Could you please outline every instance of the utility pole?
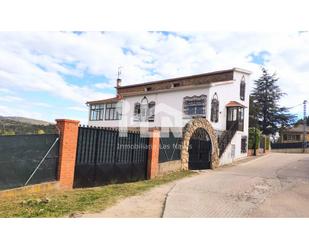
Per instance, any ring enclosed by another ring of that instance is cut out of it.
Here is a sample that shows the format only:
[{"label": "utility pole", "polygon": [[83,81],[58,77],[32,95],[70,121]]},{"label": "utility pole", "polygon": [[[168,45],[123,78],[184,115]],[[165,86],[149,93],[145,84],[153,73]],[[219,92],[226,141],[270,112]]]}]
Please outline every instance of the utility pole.
[{"label": "utility pole", "polygon": [[306,123],[307,119],[306,108],[307,100],[304,100],[303,104],[304,110],[303,125],[303,153],[305,153],[307,145],[306,137],[307,133],[307,121]]},{"label": "utility pole", "polygon": [[257,143],[256,138],[257,132],[256,131],[257,127],[256,129],[257,123],[257,119],[256,121],[257,118],[255,112],[254,115],[254,151],[253,155],[256,156],[257,155],[256,150]]}]

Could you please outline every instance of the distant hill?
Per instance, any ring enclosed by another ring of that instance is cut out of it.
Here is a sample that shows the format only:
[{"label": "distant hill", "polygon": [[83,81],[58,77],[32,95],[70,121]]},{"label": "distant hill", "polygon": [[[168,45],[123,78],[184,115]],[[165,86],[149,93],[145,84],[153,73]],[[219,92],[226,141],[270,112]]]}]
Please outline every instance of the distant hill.
[{"label": "distant hill", "polygon": [[57,133],[56,125],[45,121],[28,118],[22,117],[10,117],[0,116],[0,135],[13,135],[34,134],[52,134]]},{"label": "distant hill", "polygon": [[52,124],[52,123],[45,121],[34,119],[24,117],[12,116],[0,116],[0,120],[12,120],[18,122],[31,124],[36,125],[48,125]]}]

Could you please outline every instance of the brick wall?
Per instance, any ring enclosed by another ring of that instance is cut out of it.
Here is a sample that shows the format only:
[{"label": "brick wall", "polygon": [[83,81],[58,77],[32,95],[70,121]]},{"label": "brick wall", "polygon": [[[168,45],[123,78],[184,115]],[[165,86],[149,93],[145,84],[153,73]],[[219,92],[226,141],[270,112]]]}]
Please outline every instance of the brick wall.
[{"label": "brick wall", "polygon": [[69,189],[73,188],[74,177],[74,173],[76,157],[79,121],[74,120],[60,119],[56,119],[57,125],[60,132],[60,146],[59,157],[58,176],[59,184],[61,188]]},{"label": "brick wall", "polygon": [[160,138],[160,131],[157,129],[153,129],[152,132],[151,136],[149,139],[148,161],[147,174],[147,178],[150,179],[154,178],[158,174],[159,160]]}]

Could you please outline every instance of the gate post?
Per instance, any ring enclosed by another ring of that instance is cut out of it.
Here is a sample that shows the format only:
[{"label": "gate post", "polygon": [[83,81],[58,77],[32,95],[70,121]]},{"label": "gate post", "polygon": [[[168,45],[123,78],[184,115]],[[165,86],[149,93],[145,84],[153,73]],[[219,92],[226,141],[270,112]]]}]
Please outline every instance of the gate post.
[{"label": "gate post", "polygon": [[147,173],[147,179],[151,179],[155,177],[157,175],[159,162],[159,158],[160,140],[160,130],[155,128],[151,131],[151,132],[149,140],[148,156]]},{"label": "gate post", "polygon": [[74,174],[76,158],[77,143],[78,135],[78,131],[79,121],[74,120],[62,119],[56,119],[57,125],[60,132],[59,154],[58,177],[59,182],[61,188],[72,189],[74,180]]}]

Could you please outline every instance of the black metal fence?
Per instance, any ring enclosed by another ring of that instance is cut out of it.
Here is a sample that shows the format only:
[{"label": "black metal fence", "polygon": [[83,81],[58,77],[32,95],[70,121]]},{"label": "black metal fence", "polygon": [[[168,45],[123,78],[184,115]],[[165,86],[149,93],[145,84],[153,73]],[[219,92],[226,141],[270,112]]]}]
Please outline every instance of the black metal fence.
[{"label": "black metal fence", "polygon": [[[302,142],[298,142],[296,143],[272,143],[271,146],[272,149],[291,149],[302,148],[304,147],[304,143]],[[308,148],[309,148],[309,143],[306,143],[305,147]]]},{"label": "black metal fence", "polygon": [[78,142],[77,155],[74,180],[74,187],[89,187],[98,186],[111,183],[116,183],[136,181],[146,179],[147,169],[148,143],[148,138],[141,136],[139,132],[135,132],[131,131],[123,135],[119,130],[108,128],[79,127]]},{"label": "black metal fence", "polygon": [[180,160],[181,158],[182,135],[176,132],[175,132],[169,131],[169,133],[165,134],[161,132],[160,141],[159,161],[159,163],[161,163],[176,160]]},{"label": "black metal fence", "polygon": [[59,136],[56,134],[43,135],[24,135],[4,136],[0,136],[0,189],[7,189],[24,186],[27,182],[27,185],[57,180],[57,173],[59,150],[58,140]]}]

